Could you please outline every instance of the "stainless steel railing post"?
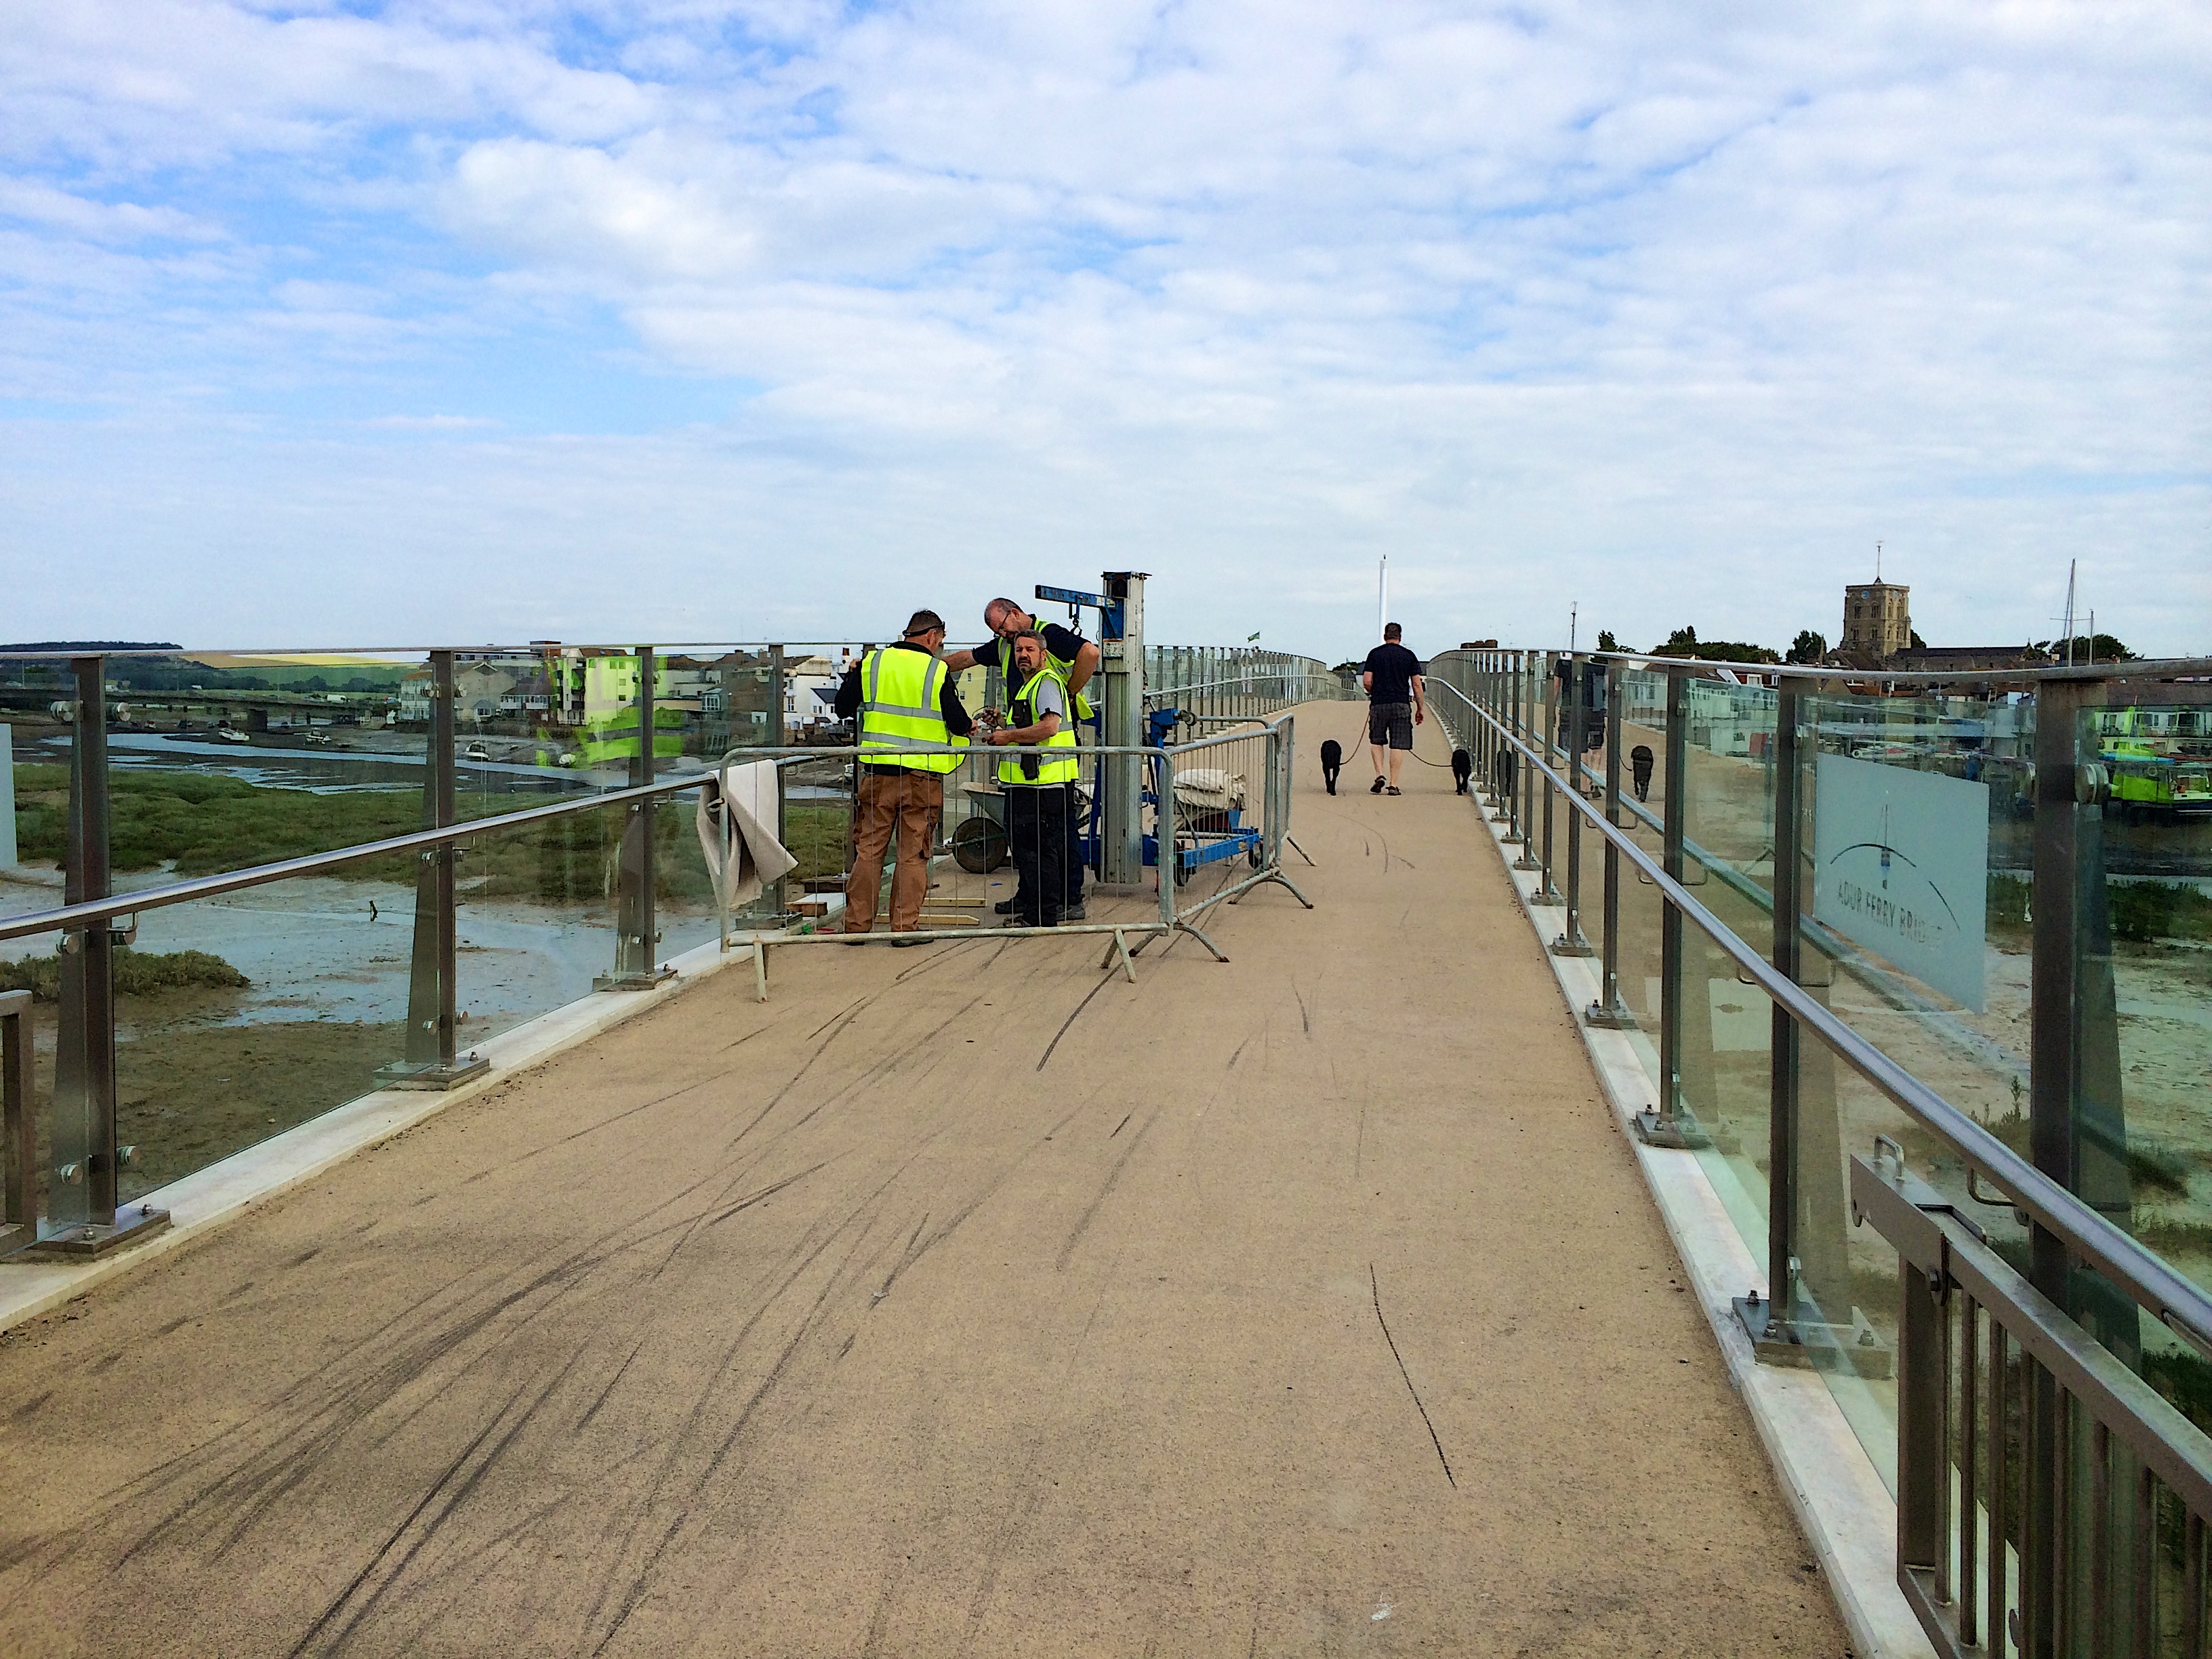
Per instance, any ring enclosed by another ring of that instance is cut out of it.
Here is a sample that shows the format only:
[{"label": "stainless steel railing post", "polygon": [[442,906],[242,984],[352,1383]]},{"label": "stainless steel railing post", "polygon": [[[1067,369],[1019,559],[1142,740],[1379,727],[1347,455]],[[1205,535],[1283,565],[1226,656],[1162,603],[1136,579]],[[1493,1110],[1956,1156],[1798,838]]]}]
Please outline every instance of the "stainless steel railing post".
[{"label": "stainless steel railing post", "polygon": [[[1637,1023],[1620,993],[1620,855],[1617,845],[1608,838],[1605,842],[1603,871],[1602,966],[1600,997],[1584,1012],[1585,1023],[1595,1027],[1617,1030],[1632,1028]],[[1621,671],[1617,662],[1605,665],[1607,690],[1607,760],[1605,786],[1605,813],[1607,822],[1618,827],[1621,823]]]},{"label": "stainless steel railing post", "polygon": [[[1479,717],[1473,720],[1474,730],[1469,733],[1468,744],[1475,770],[1473,789],[1478,802],[1486,812],[1495,805],[1495,780],[1492,767],[1492,734],[1486,722]],[[1470,654],[1468,667],[1471,702],[1478,712],[1491,710],[1491,677],[1488,653],[1479,650]]]},{"label": "stainless steel railing post", "polygon": [[[50,1202],[57,1226],[110,1224],[115,1209],[113,1161],[116,1146],[112,925],[102,923],[65,933],[61,944],[56,1069],[51,1130],[52,1154],[59,1178]],[[85,656],[71,660],[75,693],[65,866],[65,902],[79,904],[111,896],[109,806],[103,658]]]},{"label": "stainless steel railing post", "polygon": [[[779,750],[786,744],[784,709],[787,669],[785,647],[779,643],[770,646],[768,653],[768,702],[766,726],[767,744]],[[779,842],[787,846],[788,815],[786,769],[779,765],[775,769],[777,803],[776,833]],[[773,913],[780,916],[789,910],[789,875],[770,883],[766,897]]]},{"label": "stainless steel railing post", "polygon": [[[1478,721],[1486,741],[1483,769],[1487,781],[1486,805],[1488,817],[1492,822],[1510,823],[1507,805],[1508,787],[1504,774],[1507,750],[1497,727],[1487,721]],[[1486,708],[1493,720],[1504,721],[1506,684],[1502,652],[1485,653],[1486,666],[1484,679]]]},{"label": "stainless steel railing post", "polygon": [[1556,906],[1565,902],[1553,882],[1555,789],[1551,775],[1557,770],[1556,722],[1558,677],[1556,672],[1557,653],[1547,652],[1540,657],[1545,679],[1541,708],[1543,728],[1540,742],[1547,763],[1541,784],[1542,790],[1540,873],[1536,892],[1529,897],[1531,905]]},{"label": "stainless steel railing post", "polygon": [[[1500,738],[1498,767],[1508,828],[1503,843],[1521,849],[1514,862],[1513,868],[1531,868],[1527,858],[1528,838],[1521,805],[1521,778],[1524,769],[1518,765],[1516,754]],[[1500,675],[1502,717],[1508,730],[1518,731],[1521,721],[1522,690],[1521,653],[1510,652],[1502,653]]]},{"label": "stainless steel railing post", "polygon": [[[1661,927],[1660,1073],[1657,1082],[1661,1098],[1651,1109],[1634,1119],[1637,1133],[1647,1145],[1679,1148],[1703,1144],[1680,1096],[1683,939],[1681,911],[1674,902],[1662,904]],[[1678,885],[1683,875],[1687,786],[1687,706],[1685,672],[1670,668],[1667,672],[1665,758],[1662,872]]]},{"label": "stainless steel railing post", "polygon": [[[1597,954],[1582,931],[1581,856],[1581,812],[1571,811],[1567,826],[1567,874],[1565,926],[1550,948],[1554,954],[1571,957],[1588,957]],[[1569,753],[1563,775],[1577,794],[1583,793],[1583,755],[1586,700],[1583,684],[1587,661],[1579,653],[1568,656],[1567,707],[1566,720]]]},{"label": "stainless steel railing post", "polygon": [[33,1050],[32,994],[27,989],[0,993],[0,1254],[9,1254],[35,1243],[38,1237],[40,1185],[36,1161],[35,1077]]},{"label": "stainless steel railing post", "polygon": [[[1536,769],[1522,762],[1517,768],[1521,777],[1519,820],[1522,851],[1512,866],[1517,870],[1537,871],[1542,867],[1534,856],[1534,793],[1538,784]],[[1529,717],[1536,702],[1529,679],[1534,656],[1524,651],[1516,656],[1515,732],[1525,742],[1534,742]]]},{"label": "stainless steel railing post", "polygon": [[[489,1069],[485,1060],[459,1060],[458,1045],[456,846],[447,842],[420,852],[417,860],[407,1026],[402,1060],[378,1068],[375,1079],[383,1087],[443,1090]],[[424,830],[448,829],[457,822],[456,793],[457,689],[453,651],[432,651],[431,716],[426,755],[422,818]]]},{"label": "stainless steel railing post", "polygon": [[[2081,938],[2081,915],[2103,896],[2087,890],[2097,864],[2085,858],[2089,839],[2101,832],[2100,769],[2085,759],[2081,729],[2082,711],[2103,702],[2102,686],[2077,681],[2046,681],[2036,688],[2029,1148],[2034,1167],[2071,1193],[2081,1194],[2085,1174],[2081,1119],[2096,1095],[2081,1029],[2097,990]],[[2021,1566],[2022,1653],[2039,1653],[2054,1644],[2055,1585],[2060,1556],[2063,1465],[2067,1458],[2065,1404],[2049,1370],[2034,1365],[2030,1381],[2027,1432],[2027,1483]],[[2066,1241],[2039,1223],[2031,1230],[2029,1278],[2036,1289],[2063,1308],[2080,1309],[2093,1331],[2100,1324],[2074,1279]]]},{"label": "stainless steel railing post", "polygon": [[[64,931],[50,1143],[53,1179],[49,1190],[50,1231],[40,1248],[73,1256],[96,1255],[167,1227],[167,1213],[143,1206],[129,1216],[118,1208],[119,1171],[134,1150],[118,1144],[113,987],[113,949],[128,937],[107,918]],[[65,903],[92,903],[112,897],[110,798],[106,731],[105,658],[86,655],[70,659],[76,690],[65,866]]]},{"label": "stainless steel railing post", "polygon": [[[594,990],[621,991],[647,988],[672,975],[672,971],[659,965],[656,912],[658,799],[649,798],[634,801],[629,809],[618,857],[616,957],[613,973],[593,980]],[[635,699],[638,734],[636,752],[630,757],[629,783],[633,789],[651,785],[654,775],[656,728],[656,653],[651,646],[636,648],[638,684]]]}]

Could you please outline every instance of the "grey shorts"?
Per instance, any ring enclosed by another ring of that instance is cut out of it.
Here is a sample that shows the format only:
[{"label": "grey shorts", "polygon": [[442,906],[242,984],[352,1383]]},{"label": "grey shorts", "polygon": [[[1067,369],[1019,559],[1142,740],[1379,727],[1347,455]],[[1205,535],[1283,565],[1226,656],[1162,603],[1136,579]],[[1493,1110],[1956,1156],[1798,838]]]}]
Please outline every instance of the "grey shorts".
[{"label": "grey shorts", "polygon": [[1369,740],[1370,744],[1409,751],[1413,746],[1413,726],[1411,704],[1407,702],[1378,703],[1371,703],[1369,721]]}]

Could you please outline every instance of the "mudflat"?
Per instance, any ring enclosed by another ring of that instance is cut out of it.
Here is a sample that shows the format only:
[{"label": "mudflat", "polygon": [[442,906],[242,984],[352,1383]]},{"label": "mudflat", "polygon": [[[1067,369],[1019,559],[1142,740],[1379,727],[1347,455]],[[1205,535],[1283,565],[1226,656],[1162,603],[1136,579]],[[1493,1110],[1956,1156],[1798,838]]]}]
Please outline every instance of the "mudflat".
[{"label": "mudflat", "polygon": [[1099,969],[1097,938],[778,951],[769,1004],[727,973],[0,1343],[0,1652],[216,1654],[1521,1654],[1843,1655],[1846,1642],[1499,866],[1440,766],[1413,765],[1402,798],[1368,796],[1360,748],[1333,799],[1310,758],[1361,711],[1325,703],[1301,712],[1297,827],[1311,913],[1274,888],[1208,914],[1227,966],[1187,940],[1143,952],[1135,986]]}]

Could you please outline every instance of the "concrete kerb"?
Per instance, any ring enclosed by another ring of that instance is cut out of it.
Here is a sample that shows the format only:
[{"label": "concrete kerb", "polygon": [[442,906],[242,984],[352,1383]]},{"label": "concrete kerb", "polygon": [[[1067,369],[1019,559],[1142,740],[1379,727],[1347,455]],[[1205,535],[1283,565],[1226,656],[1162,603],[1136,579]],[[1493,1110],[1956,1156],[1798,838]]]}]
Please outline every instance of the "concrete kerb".
[{"label": "concrete kerb", "polygon": [[474,1047],[490,1064],[487,1073],[447,1092],[387,1090],[364,1096],[134,1200],[170,1211],[171,1227],[143,1244],[87,1263],[0,1261],[0,1331],[33,1319],[234,1220],[368,1148],[374,1146],[616,1026],[732,965],[752,961],[757,946],[738,945],[726,952],[714,941],[669,959],[676,975],[649,989],[595,994],[563,1006]]},{"label": "concrete kerb", "polygon": [[[1732,1299],[1751,1287],[1767,1295],[1765,1269],[1746,1246],[1695,1152],[1651,1148],[1635,1139],[1630,1120],[1658,1100],[1657,1088],[1626,1033],[1589,1027],[1579,1016],[1600,997],[1598,961],[1560,957],[1545,952],[1614,1115],[1616,1128],[1628,1141],[1723,1354],[1731,1382],[1744,1399],[1799,1526],[1814,1550],[1857,1653],[1869,1659],[1935,1659],[1935,1651],[1896,1583],[1895,1501],[1818,1373],[1759,1365]],[[1541,873],[1515,872],[1502,826],[1479,811],[1476,819],[1486,834],[1540,944],[1558,927],[1558,910],[1533,905]]]}]

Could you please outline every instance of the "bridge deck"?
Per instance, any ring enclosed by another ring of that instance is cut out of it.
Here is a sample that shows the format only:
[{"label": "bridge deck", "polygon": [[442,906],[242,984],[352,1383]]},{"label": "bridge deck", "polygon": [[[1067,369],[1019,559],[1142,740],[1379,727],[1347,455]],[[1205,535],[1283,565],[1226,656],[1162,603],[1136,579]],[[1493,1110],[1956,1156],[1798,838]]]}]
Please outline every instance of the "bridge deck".
[{"label": "bridge deck", "polygon": [[1370,798],[1358,749],[1339,799],[1321,793],[1315,758],[1324,736],[1352,737],[1359,710],[1321,704],[1301,716],[1298,822],[1313,914],[1269,889],[1218,918],[1228,967],[1186,942],[1142,957],[1137,986],[1096,971],[1096,940],[781,952],[767,1006],[727,974],[0,1344],[0,1650],[12,1652],[721,1654],[1559,1652],[1841,1655],[1842,1626],[1791,1522],[1505,879],[1439,768],[1414,766],[1403,799]]}]

